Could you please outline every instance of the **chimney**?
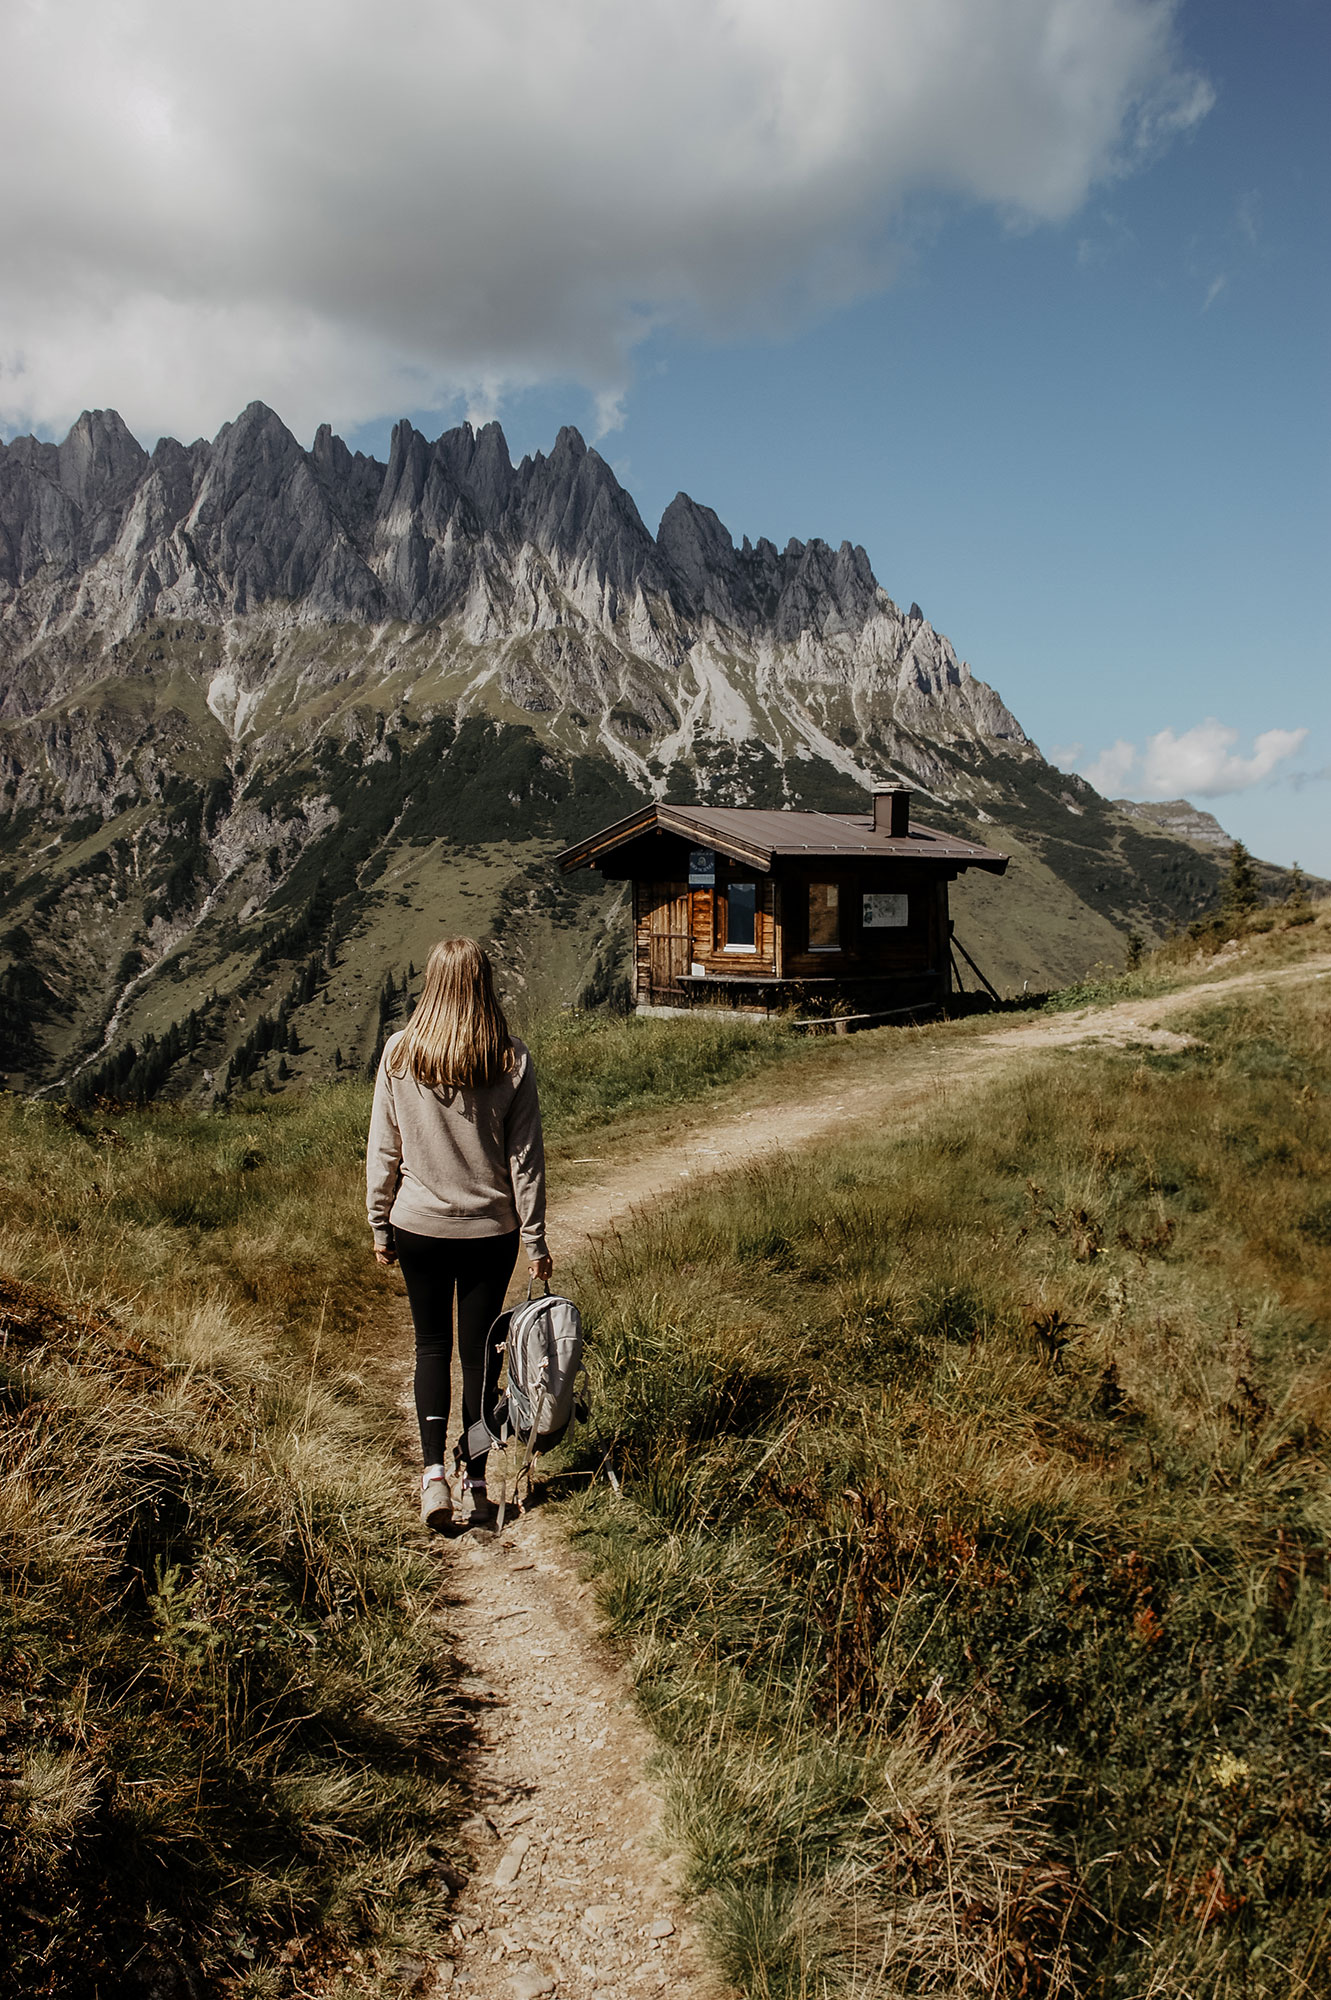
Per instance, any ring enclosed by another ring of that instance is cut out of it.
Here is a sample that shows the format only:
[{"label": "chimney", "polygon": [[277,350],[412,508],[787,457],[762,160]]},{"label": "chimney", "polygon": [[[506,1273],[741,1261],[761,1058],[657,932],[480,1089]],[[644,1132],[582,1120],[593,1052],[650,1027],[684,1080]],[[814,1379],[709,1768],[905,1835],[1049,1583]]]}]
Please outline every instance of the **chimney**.
[{"label": "chimney", "polygon": [[894,787],[890,788],[876,788],[873,794],[873,820],[875,832],[889,835],[894,838],[906,838],[910,831],[910,802],[913,795],[911,788]]}]

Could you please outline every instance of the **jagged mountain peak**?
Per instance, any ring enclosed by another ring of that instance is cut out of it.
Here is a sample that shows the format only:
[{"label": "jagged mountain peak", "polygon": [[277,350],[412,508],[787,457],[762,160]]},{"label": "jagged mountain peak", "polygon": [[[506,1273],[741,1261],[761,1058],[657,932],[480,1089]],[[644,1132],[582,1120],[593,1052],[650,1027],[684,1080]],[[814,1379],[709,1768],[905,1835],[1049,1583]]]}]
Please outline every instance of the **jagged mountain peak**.
[{"label": "jagged mountain peak", "polygon": [[84,410],[57,450],[60,482],[69,497],[86,510],[125,489],[140,477],[148,462],[148,455],[115,410]]},{"label": "jagged mountain peak", "polygon": [[552,562],[577,594],[591,592],[607,617],[645,593],[674,600],[681,610],[750,628],[777,614],[787,635],[805,615],[811,592],[831,591],[836,622],[869,616],[879,591],[864,551],[792,538],[781,553],[764,537],[739,549],[715,512],[681,493],[666,511],[654,538],[613,468],[573,425],[561,427],[551,448],[514,463],[501,424],[458,425],[431,440],[405,419],[394,426],[387,466],[350,448],[324,423],[307,452],[273,408],[256,399],[208,441],[186,446],[164,436],[149,457],[115,410],[85,412],[59,446],[22,438],[0,451],[0,573],[17,586],[43,568],[73,576],[115,545],[133,582],[133,616],[151,616],[153,578],[178,590],[170,608],[181,609],[182,552],[147,546],[152,536],[189,534],[191,563],[213,580],[212,607],[251,614],[267,601],[315,596],[305,609],[331,619],[394,616],[415,622],[444,615],[474,589],[477,544],[486,536],[511,553],[528,544]]},{"label": "jagged mountain peak", "polygon": [[[483,649],[502,697],[534,716],[578,718],[636,781],[664,785],[661,770],[696,757],[704,741],[762,743],[777,760],[813,755],[859,785],[902,759],[924,777],[937,767],[933,738],[1025,745],[1019,725],[925,622],[906,622],[878,583],[864,548],[817,538],[736,542],[715,511],[681,491],[666,509],[654,537],[610,463],[570,424],[549,448],[514,463],[500,423],[459,424],[430,439],[405,418],[394,426],[387,464],[355,452],[325,424],[306,450],[272,407],[256,399],[208,443],[160,440],[150,459],[113,411],[85,413],[62,446],[16,441],[0,459],[0,640],[10,668],[0,698],[4,713],[33,713],[79,682],[80,664],[160,619],[228,627],[228,650],[258,648],[262,667],[223,667],[214,711],[232,731],[256,727],[257,685],[281,679],[284,641],[258,634],[406,625],[433,630],[432,649],[445,662],[461,647]],[[300,666],[301,686],[359,678],[363,669],[319,660]]]},{"label": "jagged mountain peak", "polygon": [[588,455],[588,448],[580,432],[575,426],[565,425],[560,428],[553,448],[550,454],[552,460],[562,455],[576,459],[580,459]]},{"label": "jagged mountain peak", "polygon": [[[86,411],[60,444],[27,438],[0,449],[0,895],[9,883],[10,938],[29,938],[32,955],[12,975],[47,1010],[19,1052],[30,1077],[93,1060],[119,1037],[160,1032],[160,1006],[225,989],[208,1034],[247,1046],[231,1001],[254,997],[279,961],[364,937],[365,994],[440,921],[472,926],[479,907],[448,899],[449,883],[478,844],[505,853],[616,818],[645,794],[847,810],[876,782],[908,776],[931,796],[924,817],[1005,824],[1046,868],[1032,895],[1060,880],[1058,963],[1069,973],[1115,949],[1114,921],[1137,910],[1134,864],[1103,859],[1114,841],[1167,849],[1149,907],[1173,920],[1193,909],[1209,878],[1195,823],[1152,827],[1066,790],[993,690],[975,679],[915,603],[902,614],[855,542],[735,537],[714,509],[681,490],[651,534],[612,465],[572,426],[515,466],[501,425],[461,423],[432,439],[403,419],[383,464],[321,425],[307,450],[272,408],[256,400],[208,441],[161,438],[149,456],[114,411]],[[527,969],[551,1001],[574,994],[597,941],[566,894],[554,909],[546,850],[502,891],[532,925]],[[59,908],[41,886],[53,872],[64,885]],[[344,1031],[368,1054],[374,1026]],[[1113,878],[1113,919],[1099,886]]]}]

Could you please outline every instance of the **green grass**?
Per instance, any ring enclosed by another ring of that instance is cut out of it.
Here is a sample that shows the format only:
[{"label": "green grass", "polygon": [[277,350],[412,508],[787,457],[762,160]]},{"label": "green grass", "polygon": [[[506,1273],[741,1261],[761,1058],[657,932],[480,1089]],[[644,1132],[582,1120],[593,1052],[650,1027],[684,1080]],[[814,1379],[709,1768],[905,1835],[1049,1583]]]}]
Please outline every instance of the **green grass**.
[{"label": "green grass", "polygon": [[168,1111],[83,1120],[8,1098],[0,1106],[0,1555],[0,1703],[3,1954],[11,1989],[28,1995],[196,1990],[273,1995],[308,1977],[360,1991],[364,1972],[437,1938],[448,1900],[435,1843],[457,1817],[460,1723],[447,1656],[429,1619],[433,1569],[409,1511],[396,1412],[366,1385],[361,1357],[390,1290],[369,1265],[355,1198],[364,1129],[358,1094],[332,1092],[260,1117],[189,1116]]},{"label": "green grass", "polygon": [[659,1212],[602,1255],[579,1288],[593,1333],[598,1413],[589,1461],[615,1464],[623,1497],[599,1483],[570,1511],[609,1620],[631,1651],[641,1699],[661,1735],[673,1824],[724,1969],[749,1996],[1073,1993],[1091,1996],[1316,1996],[1331,1984],[1331,1651],[1324,1440],[1331,1427],[1331,1189],[1331,1023],[1315,988],[1201,1007],[1189,1025],[1203,1045],[1177,1054],[1066,1052],[1020,1071],[907,1136],[867,1135],[758,1170]]},{"label": "green grass", "polygon": [[554,1140],[592,1130],[630,1114],[696,1100],[721,1087],[743,1081],[772,1066],[808,1055],[809,1044],[798,1034],[780,1025],[699,1018],[674,1020],[569,1013],[536,1024],[528,1038],[538,1075],[545,1125]]},{"label": "green grass", "polygon": [[1228,919],[1219,916],[1167,941],[1145,956],[1137,968],[1116,974],[1103,967],[1092,968],[1085,977],[1048,995],[1042,1003],[1047,1011],[1060,1012],[1127,999],[1150,998],[1198,983],[1229,977],[1247,970],[1297,964],[1331,944],[1331,904],[1297,901],[1261,907],[1248,917]]},{"label": "green grass", "polygon": [[[363,1212],[363,1151],[370,1087],[354,1082],[292,1097],[259,1096],[229,1108],[82,1111],[0,1096],[0,1777],[0,1955],[25,1994],[135,1991],[183,1977],[211,1991],[276,1994],[311,1976],[352,1989],[389,1980],[397,1954],[437,1947],[449,1900],[438,1844],[458,1818],[462,1726],[446,1649],[431,1619],[434,1573],[410,1506],[405,1433],[382,1367],[385,1324],[401,1326],[397,1280],[373,1266]],[[743,1024],[596,1021],[567,1016],[534,1034],[552,1138],[693,1096],[750,1075],[790,1038]]]},{"label": "green grass", "polygon": [[[724,1967],[753,1996],[966,1992],[1274,1994],[1316,1990],[1324,1969],[1325,1733],[1325,1300],[1331,1287],[1327,1024],[1293,996],[1197,1017],[1205,1047],[1172,1057],[1065,1054],[912,1136],[867,1135],[657,1213],[586,1278],[600,1384],[596,1444],[623,1472],[626,1500],[575,1514],[664,1746],[675,1827]],[[416,1529],[387,1328],[402,1325],[397,1281],[369,1261],[360,1179],[369,1087],[354,1083],[218,1109],[81,1112],[0,1096],[0,1949],[16,1989],[33,1995],[180,1988],[253,1995],[388,1985],[399,1953],[431,1951],[448,1911],[439,1837],[457,1820],[464,1725],[433,1606],[434,1568]],[[980,1020],[813,1044],[770,1026],[563,1017],[531,1033],[555,1154],[589,1130],[625,1147],[725,1093],[876,1069],[898,1049],[986,1031]],[[1247,963],[1296,947],[1263,936]]]}]

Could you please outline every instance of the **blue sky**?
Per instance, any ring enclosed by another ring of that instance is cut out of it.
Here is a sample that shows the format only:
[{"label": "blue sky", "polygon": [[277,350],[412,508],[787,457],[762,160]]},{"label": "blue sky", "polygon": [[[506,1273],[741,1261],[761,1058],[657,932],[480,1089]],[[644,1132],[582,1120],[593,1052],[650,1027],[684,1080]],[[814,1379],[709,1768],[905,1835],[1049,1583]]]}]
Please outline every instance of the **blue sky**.
[{"label": "blue sky", "polygon": [[1331,874],[1331,704],[1327,675],[1328,123],[1331,11],[1319,0],[787,0],[380,0],[373,11],[309,0],[233,0],[226,10],[65,0],[0,16],[0,60],[9,81],[0,170],[25,196],[0,210],[0,433],[61,434],[83,406],[117,406],[140,437],[208,435],[258,396],[308,439],[321,419],[380,454],[400,413],[433,434],[466,413],[500,415],[516,453],[546,447],[570,420],[598,441],[652,524],[679,488],[715,507],[734,534],[861,541],[892,595],[918,602],[1048,752],[1129,796],[1188,793],[1260,853]]},{"label": "blue sky", "polygon": [[[1212,717],[1238,737],[1218,750],[1251,762],[1254,738],[1268,730],[1308,731],[1301,747],[1259,782],[1195,798],[1258,853],[1331,875],[1331,677],[1328,656],[1328,117],[1331,16],[1311,0],[1271,0],[1262,8],[1212,0],[1180,14],[1184,54],[1214,85],[1215,106],[1145,170],[1098,188],[1067,222],[1010,228],[990,210],[935,203],[911,219],[912,244],[892,285],[798,334],[727,342],[660,333],[639,349],[622,425],[599,440],[651,527],[679,488],[714,506],[733,533],[863,542],[883,583],[904,604],[915,598],[981,677],[993,682],[1046,753],[1086,767],[1109,746],[1191,731]],[[508,399],[499,411],[515,453],[548,447],[561,421],[597,432],[593,399],[569,382]],[[1111,789],[1144,794],[1140,761]],[[387,425],[362,430],[361,443],[384,449]]]}]

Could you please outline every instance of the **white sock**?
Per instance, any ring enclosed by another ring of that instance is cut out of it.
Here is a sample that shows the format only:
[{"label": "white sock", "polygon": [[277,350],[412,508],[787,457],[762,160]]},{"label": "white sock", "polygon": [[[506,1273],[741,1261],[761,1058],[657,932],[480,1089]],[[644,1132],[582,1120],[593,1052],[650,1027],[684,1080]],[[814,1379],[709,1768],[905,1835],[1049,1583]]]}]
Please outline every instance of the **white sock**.
[{"label": "white sock", "polygon": [[427,1485],[435,1480],[445,1481],[445,1466],[441,1463],[425,1467],[422,1477],[422,1486]]}]

